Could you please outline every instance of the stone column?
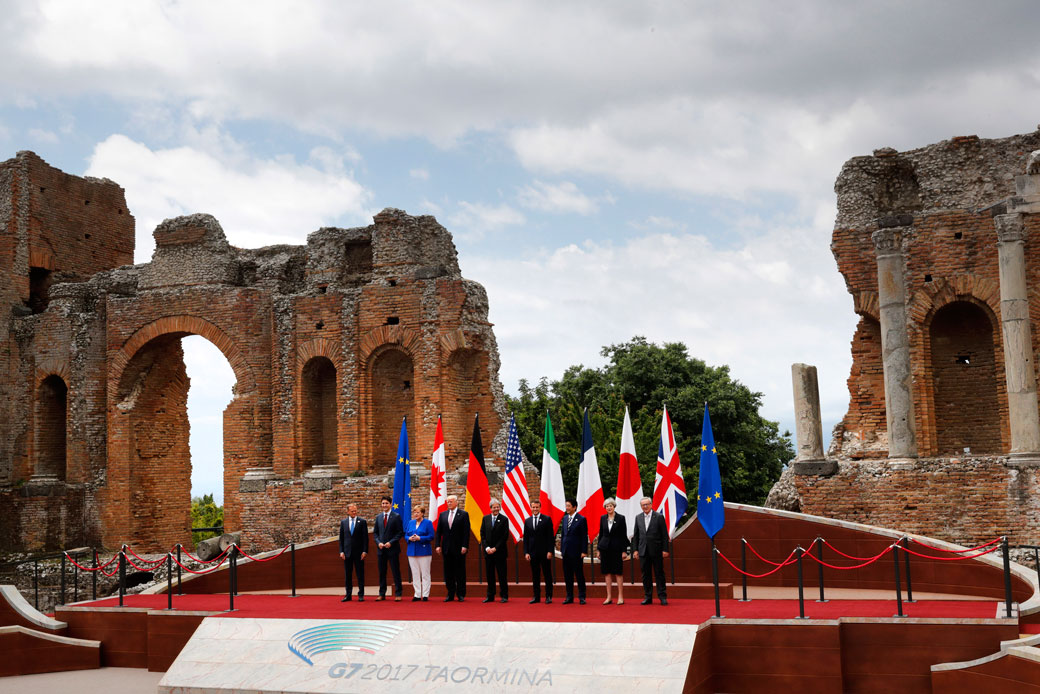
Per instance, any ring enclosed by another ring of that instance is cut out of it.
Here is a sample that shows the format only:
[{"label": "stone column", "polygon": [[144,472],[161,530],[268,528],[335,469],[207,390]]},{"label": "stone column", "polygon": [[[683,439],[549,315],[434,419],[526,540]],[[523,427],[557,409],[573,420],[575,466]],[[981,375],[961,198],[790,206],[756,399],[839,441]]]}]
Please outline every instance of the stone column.
[{"label": "stone column", "polygon": [[1040,413],[1038,409],[1037,389],[1032,345],[1024,249],[1025,234],[1021,214],[1004,214],[993,217],[998,239],[1001,316],[1011,442],[1010,465],[1040,466]]},{"label": "stone column", "polygon": [[791,366],[796,426],[796,436],[797,454],[793,466],[793,473],[803,475],[832,475],[837,469],[837,462],[825,460],[824,452],[817,370],[815,366],[796,363]]},{"label": "stone column", "polygon": [[911,220],[901,217],[880,220],[878,229],[872,236],[877,256],[880,321],[889,453],[889,459],[912,459],[918,456],[915,428],[909,344],[907,330],[902,245],[902,238]]}]

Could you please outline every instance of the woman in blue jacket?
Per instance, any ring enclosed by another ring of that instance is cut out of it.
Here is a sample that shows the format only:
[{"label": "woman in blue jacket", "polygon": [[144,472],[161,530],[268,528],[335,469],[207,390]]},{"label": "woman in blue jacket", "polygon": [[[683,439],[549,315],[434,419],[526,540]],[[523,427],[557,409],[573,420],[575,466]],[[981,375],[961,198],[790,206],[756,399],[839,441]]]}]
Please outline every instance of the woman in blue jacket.
[{"label": "woman in blue jacket", "polygon": [[409,521],[405,532],[408,560],[412,576],[414,595],[412,601],[428,601],[431,583],[432,543],[435,535],[433,526],[430,520],[424,518],[425,508],[421,506],[415,506],[412,512],[412,520]]}]

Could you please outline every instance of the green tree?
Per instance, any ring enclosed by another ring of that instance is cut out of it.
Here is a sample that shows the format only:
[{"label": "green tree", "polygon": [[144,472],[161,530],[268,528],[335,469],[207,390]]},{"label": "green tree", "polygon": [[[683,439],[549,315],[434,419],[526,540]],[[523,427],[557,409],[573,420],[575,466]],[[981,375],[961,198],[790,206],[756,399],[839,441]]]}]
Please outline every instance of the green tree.
[{"label": "green tree", "polygon": [[731,378],[728,366],[712,367],[690,356],[682,343],[653,344],[638,335],[627,342],[604,347],[600,353],[609,361],[603,368],[593,369],[578,365],[569,367],[558,381],[542,377],[535,386],[521,379],[518,398],[507,398],[516,419],[522,447],[529,460],[540,469],[545,413],[550,412],[556,437],[565,487],[569,492],[576,489],[579,464],[583,409],[588,407],[605,496],[615,493],[622,423],[626,404],[629,408],[645,494],[652,495],[663,405],[667,405],[677,443],[691,510],[695,509],[703,409],[708,403],[720,464],[725,500],[760,505],[786,463],[795,457],[789,431],[780,435],[777,424],[760,417],[761,395]]},{"label": "green tree", "polygon": [[[202,497],[193,497],[191,507],[192,528],[205,527],[214,527],[223,526],[223,507],[216,505],[212,494],[207,494]],[[193,533],[193,541],[196,543],[202,540],[214,537],[220,534],[216,532],[205,532],[201,533]]]}]

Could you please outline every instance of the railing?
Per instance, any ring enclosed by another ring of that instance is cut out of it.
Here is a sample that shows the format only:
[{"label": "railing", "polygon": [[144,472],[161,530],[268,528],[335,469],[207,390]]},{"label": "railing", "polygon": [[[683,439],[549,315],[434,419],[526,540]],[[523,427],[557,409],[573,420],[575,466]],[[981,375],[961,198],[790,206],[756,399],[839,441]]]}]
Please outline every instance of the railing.
[{"label": "railing", "polygon": [[[823,568],[845,571],[861,569],[877,562],[891,552],[893,559],[897,612],[896,617],[905,617],[903,607],[901,571],[899,553],[903,553],[906,578],[907,602],[914,602],[912,595],[910,555],[936,561],[961,561],[975,559],[999,550],[1002,550],[1006,618],[1012,618],[1012,598],[1009,548],[1006,535],[975,547],[959,550],[951,550],[926,544],[917,539],[904,536],[886,547],[878,554],[868,557],[855,556],[842,551],[818,535],[807,548],[796,546],[782,561],[776,562],[763,557],[745,538],[741,538],[741,563],[739,567],[713,544],[713,557],[721,557],[730,567],[741,575],[742,591],[741,601],[749,601],[747,594],[748,578],[766,578],[792,565],[796,565],[798,590],[799,618],[805,620],[804,595],[803,558],[807,556],[818,564],[819,602],[826,602]],[[759,560],[773,568],[759,574],[747,572],[747,550],[751,551]],[[843,565],[826,562],[823,558],[823,549],[826,545],[843,560],[858,563]],[[715,595],[716,617],[720,618],[718,573],[713,562],[713,580]],[[948,556],[937,556],[910,549],[911,542],[922,549],[943,553]],[[1040,575],[1040,547],[1020,546],[1033,548],[1038,558],[1038,575]],[[815,555],[811,552],[814,547],[817,551]]]}]

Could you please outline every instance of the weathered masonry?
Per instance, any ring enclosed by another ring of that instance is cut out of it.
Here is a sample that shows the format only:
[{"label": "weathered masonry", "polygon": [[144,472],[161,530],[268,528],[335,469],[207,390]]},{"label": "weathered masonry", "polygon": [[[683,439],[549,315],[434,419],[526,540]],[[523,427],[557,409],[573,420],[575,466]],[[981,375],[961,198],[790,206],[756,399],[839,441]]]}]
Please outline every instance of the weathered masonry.
[{"label": "weathered masonry", "polygon": [[486,442],[503,437],[504,407],[497,350],[483,287],[461,277],[452,235],[432,218],[386,208],[365,228],[323,228],[309,235],[306,245],[243,249],[230,246],[217,220],[203,213],[167,220],[154,230],[156,248],[150,263],[132,266],[135,227],[121,188],[111,181],[71,176],[51,167],[30,151],[0,164],[0,524],[4,550],[129,542],[148,549],[190,542],[190,465],[186,403],[188,387],[180,343],[183,336],[202,335],[224,353],[237,380],[223,419],[225,523],[261,545],[330,533],[352,499],[370,503],[386,490],[385,475],[395,458],[401,418],[407,416],[414,458],[429,458],[438,414],[443,416],[450,471],[466,459],[474,416],[479,414]]},{"label": "weathered masonry", "polygon": [[1015,543],[1040,543],[1040,419],[1037,406],[1036,359],[1040,339],[1040,137],[1040,131],[997,140],[962,137],[902,153],[887,148],[847,161],[837,181],[838,211],[832,242],[833,252],[860,319],[853,339],[849,411],[836,429],[827,464],[796,464],[774,491],[771,503],[799,507],[805,512],[904,529],[967,543],[1009,533]]}]

